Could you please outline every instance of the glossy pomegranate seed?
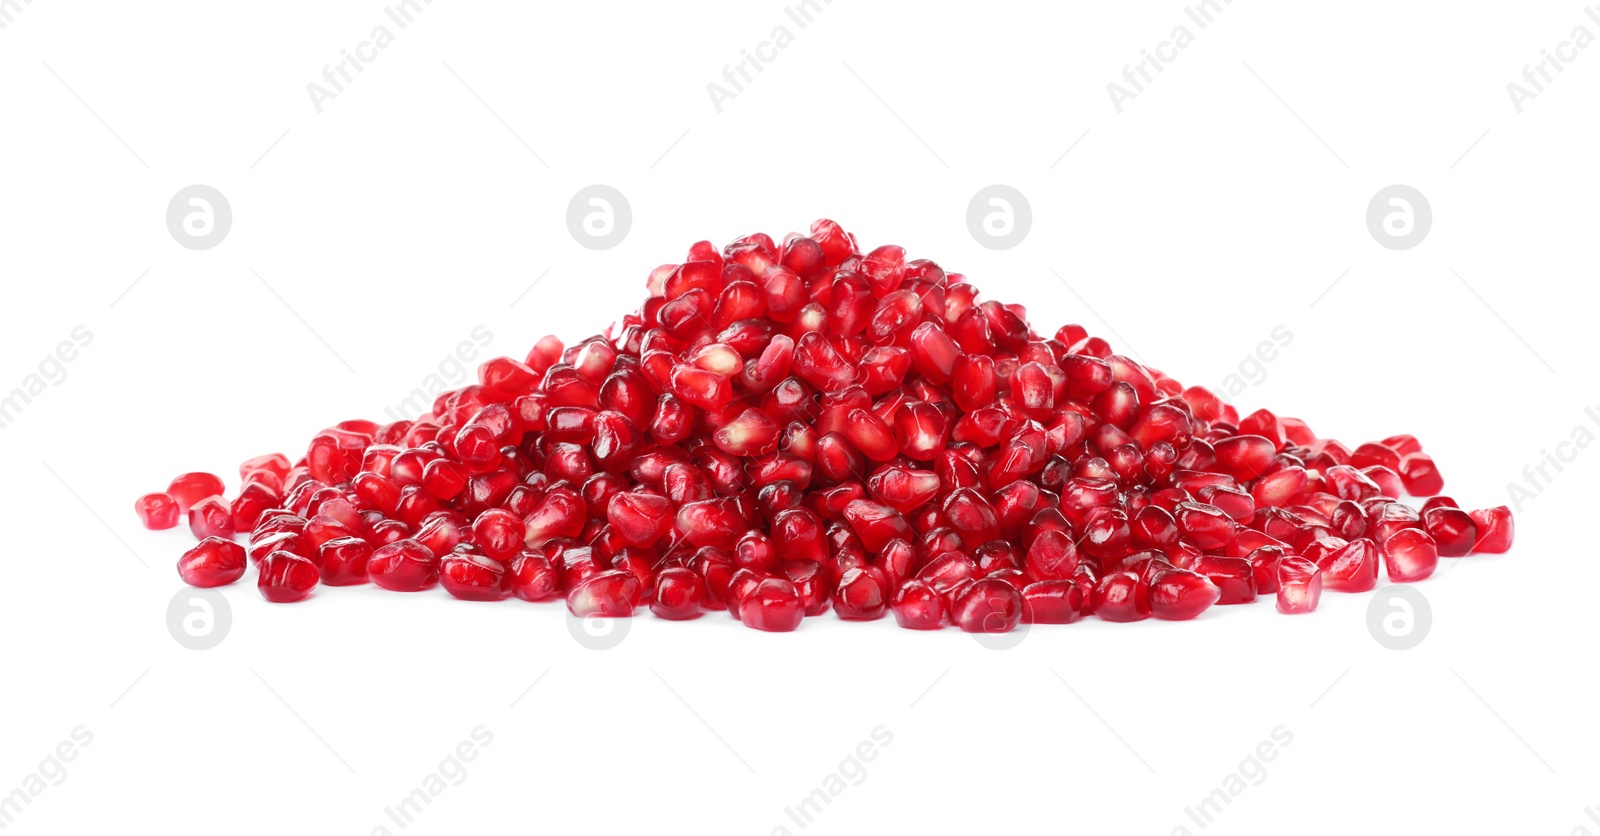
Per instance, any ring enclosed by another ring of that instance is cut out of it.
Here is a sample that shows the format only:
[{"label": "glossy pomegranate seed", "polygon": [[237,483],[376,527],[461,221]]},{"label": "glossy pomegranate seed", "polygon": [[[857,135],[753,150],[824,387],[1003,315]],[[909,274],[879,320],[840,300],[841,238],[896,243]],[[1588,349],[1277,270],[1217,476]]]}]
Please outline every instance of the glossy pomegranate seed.
[{"label": "glossy pomegranate seed", "polygon": [[667,498],[645,493],[627,492],[614,495],[606,507],[606,519],[624,541],[634,546],[647,547],[654,545],[671,527],[673,514],[671,504]]},{"label": "glossy pomegranate seed", "polygon": [[758,582],[755,587],[742,597],[738,607],[739,618],[745,626],[768,632],[788,632],[798,628],[804,616],[804,611],[799,594],[794,585],[786,579],[768,578]]},{"label": "glossy pomegranate seed", "polygon": [[238,580],[244,573],[247,564],[245,549],[234,541],[220,537],[207,537],[184,553],[178,562],[178,571],[184,582],[194,587],[215,587],[230,584]]},{"label": "glossy pomegranate seed", "polygon": [[1290,555],[1278,560],[1277,591],[1277,607],[1279,612],[1287,614],[1307,613],[1315,610],[1319,601],[1323,585],[1323,576],[1316,564],[1304,558]]},{"label": "glossy pomegranate seed", "polygon": [[507,579],[505,566],[498,561],[482,555],[456,552],[445,556],[439,563],[439,582],[451,596],[464,600],[477,601],[501,600],[511,594]]},{"label": "glossy pomegranate seed", "polygon": [[659,617],[674,620],[692,619],[700,615],[706,594],[704,580],[691,569],[681,567],[663,569],[657,576],[654,595],[650,604],[650,611]]},{"label": "glossy pomegranate seed", "polygon": [[1397,470],[1404,485],[1406,492],[1414,496],[1431,496],[1439,493],[1443,488],[1443,481],[1431,457],[1421,452],[1414,452],[1399,460],[1397,464],[1389,467]]},{"label": "glossy pomegranate seed", "polygon": [[553,597],[559,593],[559,580],[557,566],[546,555],[522,550],[509,564],[506,577],[507,585],[513,595],[525,601],[542,601]]},{"label": "glossy pomegranate seed", "polygon": [[869,567],[850,569],[843,574],[834,592],[833,607],[840,617],[847,620],[872,620],[883,617],[888,607],[888,579],[880,569]]},{"label": "glossy pomegranate seed", "polygon": [[1012,631],[1021,623],[1023,612],[1023,599],[1016,587],[1000,579],[985,578],[967,585],[958,592],[952,604],[950,612],[952,622],[963,631],[971,633],[1004,633]]},{"label": "glossy pomegranate seed", "polygon": [[1122,622],[1142,620],[1150,614],[1147,593],[1140,589],[1138,576],[1130,572],[1115,572],[1102,578],[1093,591],[1091,606],[1097,616],[1105,621]]},{"label": "glossy pomegranate seed", "polygon": [[385,589],[404,592],[417,591],[433,586],[439,579],[439,559],[421,543],[411,539],[401,539],[377,549],[370,555],[367,565],[368,578],[376,585]]},{"label": "glossy pomegranate seed", "polygon": [[258,589],[264,598],[275,603],[286,603],[299,601],[308,597],[319,581],[319,570],[313,562],[298,555],[282,551],[276,551],[266,556],[259,565]]},{"label": "glossy pomegranate seed", "polygon": [[572,615],[579,617],[631,617],[642,599],[643,589],[639,579],[634,573],[623,570],[611,570],[598,573],[576,584],[567,595],[567,606]]},{"label": "glossy pomegranate seed", "polygon": [[135,503],[135,510],[141,522],[147,529],[156,530],[170,529],[177,524],[181,512],[176,501],[166,493],[151,493],[140,497]]},{"label": "glossy pomegranate seed", "polygon": [[1460,557],[1471,553],[1478,538],[1477,526],[1474,518],[1466,512],[1453,507],[1440,506],[1426,510],[1422,516],[1425,530],[1436,542],[1439,556]]},{"label": "glossy pomegranate seed", "polygon": [[1439,554],[1437,545],[1430,535],[1418,529],[1403,529],[1388,538],[1382,545],[1383,557],[1387,576],[1394,582],[1411,582],[1425,579],[1433,574],[1437,565]]},{"label": "glossy pomegranate seed", "polygon": [[325,542],[319,547],[317,561],[320,566],[322,583],[331,586],[341,586],[365,583],[368,579],[368,562],[374,550],[373,546],[364,539],[352,536],[332,539]]},{"label": "glossy pomegranate seed", "polygon": [[1159,572],[1150,583],[1148,592],[1150,613],[1153,617],[1170,620],[1188,620],[1196,617],[1221,599],[1221,591],[1206,576],[1190,570],[1174,568]]},{"label": "glossy pomegranate seed", "polygon": [[224,492],[224,484],[220,478],[210,473],[200,472],[193,472],[183,474],[173,479],[165,493],[176,503],[180,512],[186,512],[201,501],[211,497],[220,497]]},{"label": "glossy pomegranate seed", "polygon": [[1472,549],[1473,553],[1499,554],[1508,551],[1514,538],[1514,524],[1510,510],[1505,506],[1499,506],[1491,509],[1471,511],[1469,515],[1477,531],[1477,538]]},{"label": "glossy pomegranate seed", "polygon": [[1219,596],[1216,603],[1224,605],[1247,603],[1254,601],[1257,596],[1256,572],[1249,559],[1207,555],[1198,559],[1189,568],[1202,575],[1219,589]]},{"label": "glossy pomegranate seed", "polygon": [[1371,540],[1360,538],[1328,550],[1317,562],[1323,588],[1337,591],[1362,592],[1370,590],[1376,586],[1380,556],[1377,547]]},{"label": "glossy pomegranate seed", "polygon": [[233,518],[231,509],[221,497],[213,495],[195,502],[188,510],[188,521],[190,529],[196,538],[202,540],[208,537],[230,537],[234,532]]},{"label": "glossy pomegranate seed", "polygon": [[1084,610],[1083,588],[1071,580],[1047,580],[1029,584],[1022,590],[1023,614],[1023,623],[1036,624],[1044,623],[1057,624],[1071,623],[1081,619]]}]

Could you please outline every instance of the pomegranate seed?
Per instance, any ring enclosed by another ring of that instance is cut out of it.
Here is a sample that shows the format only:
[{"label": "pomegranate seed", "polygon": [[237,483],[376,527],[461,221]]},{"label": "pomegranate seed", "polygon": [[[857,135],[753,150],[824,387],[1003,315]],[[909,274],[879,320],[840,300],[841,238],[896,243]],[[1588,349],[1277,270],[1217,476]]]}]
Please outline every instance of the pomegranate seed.
[{"label": "pomegranate seed", "polygon": [[912,579],[895,589],[890,601],[890,607],[899,626],[906,629],[929,630],[938,629],[943,625],[945,610],[944,599],[934,588],[922,581]]},{"label": "pomegranate seed", "polygon": [[177,504],[180,513],[189,511],[193,506],[208,498],[221,496],[224,492],[224,484],[220,478],[210,473],[200,472],[193,472],[183,474],[173,479],[165,493]]},{"label": "pomegranate seed", "polygon": [[745,626],[769,632],[788,632],[798,628],[804,616],[803,606],[798,592],[793,584],[787,580],[776,578],[768,578],[758,582],[741,600],[738,607],[739,618]]},{"label": "pomegranate seed", "polygon": [[654,594],[650,604],[650,611],[659,617],[674,620],[682,620],[694,618],[700,615],[706,594],[704,581],[692,570],[682,567],[664,568],[657,576]]},{"label": "pomegranate seed", "polygon": [[258,589],[264,598],[275,603],[288,603],[302,600],[309,596],[319,581],[319,570],[313,562],[301,556],[283,551],[276,551],[266,556],[259,564]]},{"label": "pomegranate seed", "polygon": [[209,537],[230,537],[234,532],[232,510],[220,496],[213,495],[198,501],[188,508],[188,522],[191,531],[199,541]]},{"label": "pomegranate seed", "polygon": [[135,503],[135,510],[141,522],[147,529],[156,530],[170,529],[177,524],[181,511],[175,500],[165,493],[151,493],[140,497]]},{"label": "pomegranate seed", "polygon": [[520,599],[528,601],[542,601],[553,597],[559,592],[559,581],[557,568],[550,559],[542,554],[522,550],[509,564],[506,580],[510,592]]},{"label": "pomegranate seed", "polygon": [[1508,551],[1514,538],[1514,525],[1510,510],[1504,505],[1492,509],[1472,511],[1468,514],[1477,530],[1477,538],[1472,549],[1473,553],[1499,554]]},{"label": "pomegranate seed", "polygon": [[370,580],[381,588],[404,592],[417,591],[433,586],[439,579],[439,560],[431,551],[414,539],[401,539],[377,549],[370,555],[367,565],[367,573]]},{"label": "pomegranate seed", "polygon": [[1212,556],[1201,556],[1190,568],[1203,576],[1219,589],[1219,597],[1215,603],[1225,605],[1253,602],[1257,596],[1256,572],[1250,560],[1243,558]]},{"label": "pomegranate seed", "polygon": [[961,630],[971,633],[1004,633],[1012,631],[1022,622],[1023,601],[1021,593],[1011,584],[997,578],[985,578],[966,585],[957,594],[950,611],[952,620]]},{"label": "pomegranate seed", "polygon": [[1390,536],[1382,545],[1386,573],[1391,580],[1397,582],[1412,582],[1424,579],[1432,575],[1436,568],[1439,555],[1437,545],[1430,535],[1418,529],[1403,529]]},{"label": "pomegranate seed", "polygon": [[319,563],[322,582],[330,587],[365,583],[368,579],[368,563],[374,550],[373,546],[365,540],[358,537],[343,537],[325,541],[319,548],[315,562]]},{"label": "pomegranate seed", "polygon": [[1071,580],[1047,580],[1029,584],[1022,590],[1023,614],[1023,623],[1071,623],[1081,619],[1083,611],[1083,589]]},{"label": "pomegranate seed", "polygon": [[232,540],[214,536],[202,539],[198,544],[184,553],[178,562],[178,571],[184,582],[194,587],[215,587],[231,584],[243,576],[246,566],[246,554],[244,548]]},{"label": "pomegranate seed", "polygon": [[1439,556],[1460,557],[1471,553],[1478,539],[1477,526],[1474,518],[1466,512],[1453,507],[1441,506],[1425,510],[1423,514],[1424,529],[1436,542]]},{"label": "pomegranate seed", "polygon": [[1188,620],[1196,617],[1221,599],[1221,590],[1204,575],[1185,569],[1174,568],[1162,571],[1151,581],[1148,590],[1150,614],[1157,618],[1172,620]]},{"label": "pomegranate seed", "polygon": [[1304,558],[1290,555],[1282,557],[1278,562],[1277,591],[1277,606],[1279,613],[1294,614],[1310,612],[1316,609],[1323,586],[1323,576],[1316,564]]},{"label": "pomegranate seed", "polygon": [[848,569],[842,576],[833,594],[833,607],[840,617],[847,620],[873,620],[884,616],[888,605],[888,579],[880,569],[869,567]]},{"label": "pomegranate seed", "polygon": [[477,554],[455,552],[444,557],[439,563],[439,582],[451,596],[464,600],[477,601],[489,601],[503,599],[511,593],[507,580],[505,566],[496,560]]}]

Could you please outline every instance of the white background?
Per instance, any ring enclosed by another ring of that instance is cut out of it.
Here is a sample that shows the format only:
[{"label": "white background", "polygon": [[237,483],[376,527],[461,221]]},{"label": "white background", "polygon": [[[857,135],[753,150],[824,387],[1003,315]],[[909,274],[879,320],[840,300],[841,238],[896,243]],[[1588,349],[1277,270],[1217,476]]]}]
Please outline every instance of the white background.
[{"label": "white background", "polygon": [[[1214,833],[1597,833],[1593,654],[1595,452],[1584,451],[1519,511],[1512,554],[1451,561],[1419,588],[1432,605],[1432,631],[1413,651],[1383,649],[1365,626],[1369,595],[1328,594],[1313,616],[1280,617],[1269,603],[1213,610],[1196,622],[1039,628],[1002,653],[950,628],[931,635],[821,618],[786,636],[750,632],[719,613],[685,624],[640,617],[617,649],[597,653],[572,640],[561,607],[331,588],[298,606],[267,605],[247,582],[225,589],[233,627],[215,650],[183,649],[165,627],[187,531],[143,532],[130,503],[185,469],[215,470],[237,488],[236,462],[272,450],[298,455],[315,430],[347,417],[382,418],[480,324],[495,335],[490,351],[520,357],[540,334],[584,338],[639,302],[646,272],[700,240],[802,230],[818,216],[968,275],[991,298],[1024,303],[1042,333],[1074,321],[1187,383],[1218,385],[1279,324],[1295,338],[1237,404],[1271,407],[1350,443],[1415,432],[1464,506],[1492,506],[1579,425],[1599,434],[1594,341],[1597,47],[1586,49],[1519,115],[1505,87],[1588,19],[1579,4],[1231,4],[1203,31],[1176,4],[888,4],[835,0],[803,31],[775,3],[523,4],[438,0],[318,113],[305,87],[387,20],[379,3],[31,3],[0,29],[0,235],[5,293],[0,393],[20,384],[80,324],[94,340],[4,431],[0,793],[11,792],[80,724],[94,739],[7,832],[371,833],[476,726],[493,733],[462,781],[437,796],[407,832],[802,832],[786,815],[881,725],[894,739],[805,831],[1171,833],[1256,747],[1281,725],[1294,738],[1205,830]],[[1393,182],[1416,186],[1433,206],[1433,229],[1420,246],[1399,253],[1376,245],[1363,220],[1370,197]],[[232,232],[213,250],[179,248],[163,222],[170,197],[194,182],[217,187],[233,206]],[[568,199],[592,182],[617,187],[632,205],[633,229],[614,250],[582,249],[565,227]],[[1032,205],[1032,232],[1012,250],[983,249],[965,227],[967,201],[994,182],[1017,187]],[[1119,115],[1105,87],[1181,24],[1195,40]],[[719,114],[705,87],[782,24],[795,39]]]}]

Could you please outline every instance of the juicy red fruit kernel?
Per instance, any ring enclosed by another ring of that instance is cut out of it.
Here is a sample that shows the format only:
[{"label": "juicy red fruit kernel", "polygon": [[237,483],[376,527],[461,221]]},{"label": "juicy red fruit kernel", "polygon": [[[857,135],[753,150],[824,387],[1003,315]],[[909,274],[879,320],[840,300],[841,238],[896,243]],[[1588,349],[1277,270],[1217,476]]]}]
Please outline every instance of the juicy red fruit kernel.
[{"label": "juicy red fruit kernel", "polygon": [[230,584],[238,580],[244,574],[247,563],[245,548],[232,540],[219,537],[207,537],[183,554],[178,563],[179,573],[185,583],[197,587],[215,587]]},{"label": "juicy red fruit kernel", "polygon": [[319,581],[319,572],[314,562],[293,553],[278,551],[266,556],[259,565],[258,589],[264,598],[275,603],[288,603],[303,600],[309,596]]},{"label": "juicy red fruit kernel", "polygon": [[[785,632],[832,608],[842,620],[875,620],[890,612],[902,628],[1004,632],[1024,623],[1197,618],[1214,604],[1244,604],[1270,594],[1284,613],[1313,611],[1322,590],[1369,591],[1383,568],[1394,582],[1425,579],[1443,557],[1508,551],[1515,532],[1508,508],[1466,511],[1445,495],[1438,465],[1411,434],[1351,445],[1317,435],[1306,422],[1261,408],[1242,414],[1205,387],[1186,386],[1075,325],[1035,330],[1022,306],[986,299],[962,276],[890,245],[864,249],[832,220],[780,239],[752,233],[721,249],[704,240],[646,277],[647,299],[603,333],[568,343],[545,336],[526,355],[485,361],[474,383],[439,393],[415,420],[338,422],[313,435],[301,453],[260,455],[239,465],[240,490],[229,498],[215,474],[187,473],[134,505],[146,528],[172,528],[183,514],[201,544],[179,560],[180,577],[204,586],[232,582],[250,562],[262,566],[262,594],[286,601],[320,583],[415,591],[439,584],[458,599],[543,601],[563,596],[575,616],[628,616],[645,604],[655,616],[678,621],[723,607],[748,627]],[[1431,497],[1417,509],[1397,501],[1403,495]]]},{"label": "juicy red fruit kernel", "polygon": [[140,497],[135,503],[135,510],[142,524],[149,530],[165,530],[176,526],[181,512],[176,501],[165,493],[151,493]]}]

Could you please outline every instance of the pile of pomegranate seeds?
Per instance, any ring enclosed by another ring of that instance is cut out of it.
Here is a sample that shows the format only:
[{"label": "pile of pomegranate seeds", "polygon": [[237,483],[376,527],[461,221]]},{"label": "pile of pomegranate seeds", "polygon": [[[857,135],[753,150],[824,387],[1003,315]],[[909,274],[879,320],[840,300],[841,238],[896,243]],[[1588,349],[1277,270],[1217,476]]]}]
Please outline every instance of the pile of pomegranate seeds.
[{"label": "pile of pomegranate seeds", "polygon": [[780,244],[760,233],[717,250],[707,241],[691,246],[687,261],[654,269],[643,306],[612,329],[569,347],[547,336],[522,360],[496,357],[479,367],[479,383],[439,395],[428,416],[389,424],[347,420],[316,435],[298,463],[273,453],[241,464],[242,491],[229,502],[217,476],[190,472],[135,505],[148,528],[171,528],[183,513],[200,541],[178,561],[182,579],[198,587],[231,584],[253,563],[262,595],[275,603],[303,600],[317,587],[365,583],[406,593],[436,586],[465,600],[564,598],[574,616],[631,616],[642,604],[664,619],[687,619],[722,609],[756,630],[788,631],[831,608],[844,620],[874,620],[890,613],[905,628],[1005,632],[1023,623],[1070,623],[1092,613],[1108,621],[1194,618],[1211,607],[1273,596],[1284,614],[1314,611],[1323,591],[1362,592],[1376,586],[1381,566],[1393,582],[1426,579],[1442,557],[1507,551],[1514,532],[1507,507],[1467,512],[1442,495],[1412,509],[1396,497],[1438,494],[1443,480],[1414,436],[1400,435],[1354,448],[1316,436],[1304,422],[1260,410],[1243,417],[1203,387],[1189,387],[1119,354],[1075,324],[1041,338],[1018,306],[983,300],[963,277],[886,245],[864,254],[835,222],[822,220]]}]

